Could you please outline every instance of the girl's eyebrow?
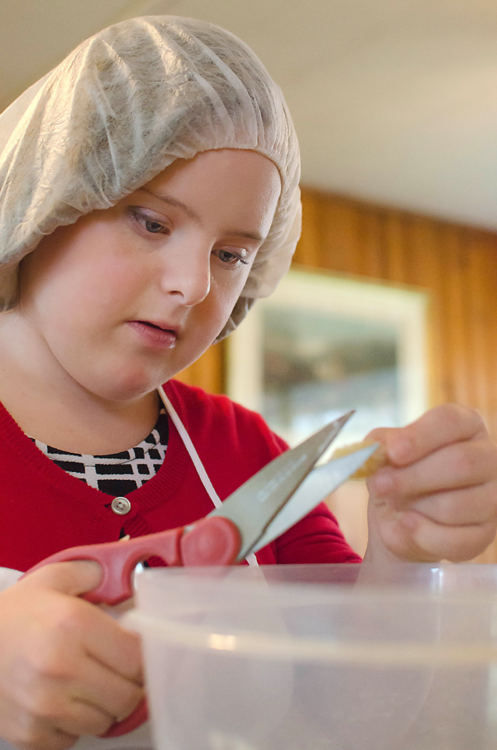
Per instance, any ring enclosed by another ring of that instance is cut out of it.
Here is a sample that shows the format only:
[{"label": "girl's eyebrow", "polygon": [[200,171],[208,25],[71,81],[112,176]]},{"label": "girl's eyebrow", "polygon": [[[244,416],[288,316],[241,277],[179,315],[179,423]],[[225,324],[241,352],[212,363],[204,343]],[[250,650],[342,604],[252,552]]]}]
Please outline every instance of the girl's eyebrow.
[{"label": "girl's eyebrow", "polygon": [[[166,194],[155,192],[146,187],[143,187],[139,189],[145,192],[173,207],[179,208],[184,211],[185,214],[200,226],[203,226],[202,218],[188,206],[182,202]],[[249,232],[236,230],[230,231],[228,229],[227,234],[231,236],[240,237],[253,240],[260,243],[264,241],[266,238],[260,234],[255,232]]]},{"label": "girl's eyebrow", "polygon": [[143,187],[139,190],[146,192],[159,200],[160,200],[171,206],[182,209],[186,214],[190,218],[195,221],[198,225],[202,226],[202,222],[201,218],[198,214],[185,204],[170,196],[166,194],[160,193],[155,192],[146,187]]}]

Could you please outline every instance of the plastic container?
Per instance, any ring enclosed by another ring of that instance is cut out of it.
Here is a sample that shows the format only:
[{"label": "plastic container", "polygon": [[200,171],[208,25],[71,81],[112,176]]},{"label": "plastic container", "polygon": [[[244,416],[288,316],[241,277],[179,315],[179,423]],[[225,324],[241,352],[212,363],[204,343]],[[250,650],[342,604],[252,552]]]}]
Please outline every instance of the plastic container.
[{"label": "plastic container", "polygon": [[358,566],[286,566],[256,569],[245,567],[217,570],[155,569],[138,576],[138,608],[130,617],[143,635],[150,707],[154,737],[159,750],[497,750],[497,572],[493,566],[404,566],[382,579],[380,589],[373,575]]}]

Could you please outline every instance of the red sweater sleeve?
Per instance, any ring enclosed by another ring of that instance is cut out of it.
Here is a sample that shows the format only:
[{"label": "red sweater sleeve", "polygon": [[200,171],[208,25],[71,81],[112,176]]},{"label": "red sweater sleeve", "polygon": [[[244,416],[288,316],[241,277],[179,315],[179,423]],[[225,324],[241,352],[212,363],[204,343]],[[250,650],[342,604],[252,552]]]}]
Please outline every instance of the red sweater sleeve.
[{"label": "red sweater sleeve", "polygon": [[303,519],[272,543],[277,564],[343,563],[361,563],[361,557],[355,553],[346,541],[340,529],[336,519],[323,502]]}]

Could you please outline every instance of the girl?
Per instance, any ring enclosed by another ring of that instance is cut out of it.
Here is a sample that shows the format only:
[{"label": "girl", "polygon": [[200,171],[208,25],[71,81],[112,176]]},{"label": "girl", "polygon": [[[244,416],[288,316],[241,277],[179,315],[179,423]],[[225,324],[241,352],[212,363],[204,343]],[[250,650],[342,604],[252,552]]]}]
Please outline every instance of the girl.
[{"label": "girl", "polygon": [[[232,35],[205,22],[152,16],[115,25],[82,44],[60,66],[24,94],[2,116],[0,168],[0,293],[3,311],[0,317],[0,500],[3,522],[0,528],[0,565],[4,566],[4,591],[0,595],[0,737],[17,747],[48,750],[71,747],[81,735],[99,735],[134,709],[143,694],[138,641],[99,609],[76,597],[99,584],[100,568],[88,562],[51,565],[14,584],[18,575],[45,557],[69,546],[115,540],[184,525],[201,517],[286,447],[258,416],[221,397],[213,397],[171,379],[238,324],[258,296],[269,295],[288,268],[299,233],[299,156],[295,134],[282,95],[253,53]],[[497,516],[495,449],[475,412],[447,405],[434,410],[404,429],[375,431],[374,437],[384,442],[392,465],[371,479],[369,560],[466,560],[484,549],[494,536]],[[257,556],[262,563],[359,561],[322,505]],[[139,730],[130,739],[118,738],[113,747],[148,745],[147,735]]]}]

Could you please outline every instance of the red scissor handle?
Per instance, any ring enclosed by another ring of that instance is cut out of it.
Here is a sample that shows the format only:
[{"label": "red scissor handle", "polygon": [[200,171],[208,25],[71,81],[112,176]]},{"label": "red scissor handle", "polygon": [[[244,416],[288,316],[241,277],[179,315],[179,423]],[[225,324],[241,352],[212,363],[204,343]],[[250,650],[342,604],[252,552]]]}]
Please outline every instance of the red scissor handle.
[{"label": "red scissor handle", "polygon": [[[222,516],[208,516],[194,524],[125,541],[75,547],[57,553],[39,563],[26,573],[30,573],[48,564],[59,562],[83,560],[95,561],[101,565],[103,574],[100,584],[93,590],[84,594],[82,598],[96,604],[103,603],[114,606],[133,596],[132,579],[133,571],[138,563],[153,557],[160,557],[167,566],[227,566],[235,563],[241,544],[240,532],[233,522]],[[102,737],[115,737],[128,733],[142,724],[148,717],[147,705],[144,699],[132,714],[122,721],[115,723]]]}]

